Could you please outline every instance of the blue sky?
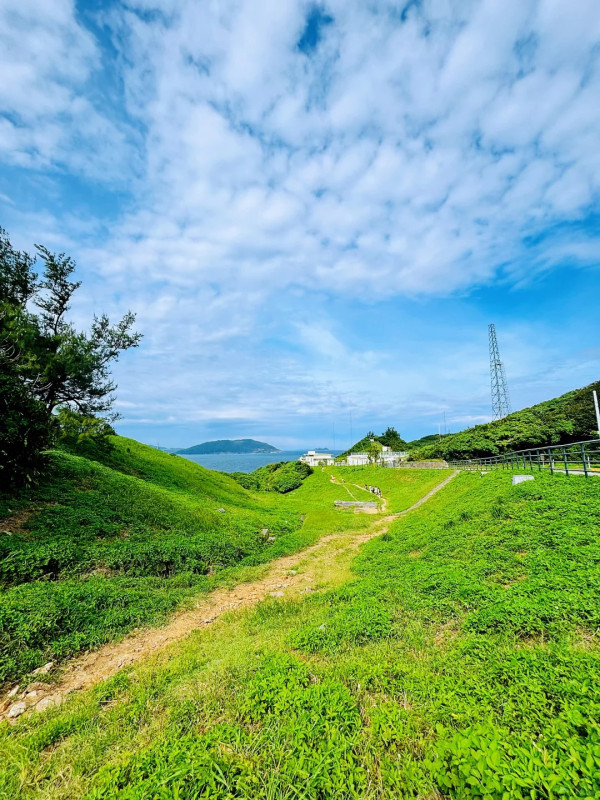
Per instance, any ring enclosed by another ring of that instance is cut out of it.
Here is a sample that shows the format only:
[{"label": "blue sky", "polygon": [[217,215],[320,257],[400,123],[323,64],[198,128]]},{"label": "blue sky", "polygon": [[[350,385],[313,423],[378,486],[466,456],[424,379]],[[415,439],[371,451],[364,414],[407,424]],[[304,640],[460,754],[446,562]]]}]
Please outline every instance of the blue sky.
[{"label": "blue sky", "polygon": [[600,20],[596,0],[440,0],[425,2],[263,0],[90,2],[3,0],[0,9],[0,222],[18,246],[31,250],[34,241],[74,255],[84,284],[71,314],[82,327],[92,313],[136,311],[144,343],[117,364],[119,432],[148,442],[182,446],[213,438],[255,437],[288,448],[334,444],[344,446],[367,430],[394,425],[408,438],[436,431],[445,414],[450,431],[491,418],[486,325],[495,321],[514,408],[537,402],[600,378]]}]

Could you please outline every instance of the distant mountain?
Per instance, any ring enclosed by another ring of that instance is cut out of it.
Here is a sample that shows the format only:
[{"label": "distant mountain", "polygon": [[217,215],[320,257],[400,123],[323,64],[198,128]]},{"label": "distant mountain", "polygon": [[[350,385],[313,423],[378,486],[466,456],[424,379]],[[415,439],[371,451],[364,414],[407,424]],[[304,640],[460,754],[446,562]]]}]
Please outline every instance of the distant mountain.
[{"label": "distant mountain", "polygon": [[281,451],[266,443],[251,439],[243,439],[239,440],[219,440],[202,443],[189,448],[177,450],[178,454],[190,455],[195,454],[234,454],[257,453],[277,453]]}]

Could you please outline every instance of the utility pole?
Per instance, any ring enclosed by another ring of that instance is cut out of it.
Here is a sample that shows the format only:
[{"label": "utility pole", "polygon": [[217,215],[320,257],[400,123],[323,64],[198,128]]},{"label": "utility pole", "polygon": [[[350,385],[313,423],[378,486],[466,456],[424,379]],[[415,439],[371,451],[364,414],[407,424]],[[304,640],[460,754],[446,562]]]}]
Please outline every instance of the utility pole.
[{"label": "utility pole", "polygon": [[489,336],[490,371],[493,420],[500,420],[511,413],[511,408],[507,384],[503,365],[500,356],[494,323],[488,325]]},{"label": "utility pole", "polygon": [[596,416],[598,431],[598,436],[600,439],[600,410],[598,398],[596,390],[594,389],[593,394]]}]

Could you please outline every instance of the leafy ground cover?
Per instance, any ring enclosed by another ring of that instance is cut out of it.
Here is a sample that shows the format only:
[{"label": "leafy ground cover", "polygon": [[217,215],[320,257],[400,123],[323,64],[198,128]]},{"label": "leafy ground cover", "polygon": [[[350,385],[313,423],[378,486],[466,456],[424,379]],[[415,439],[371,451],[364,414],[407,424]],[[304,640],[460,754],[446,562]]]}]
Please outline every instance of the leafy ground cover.
[{"label": "leafy ground cover", "polygon": [[52,453],[48,479],[31,493],[0,497],[0,530],[0,579],[0,683],[16,677],[51,659],[55,660],[104,642],[140,623],[158,621],[191,593],[208,590],[215,582],[217,573],[239,564],[268,558],[273,545],[268,536],[285,540],[300,528],[299,516],[281,514],[225,476],[217,475],[183,460],[126,440],[116,439],[109,456],[112,468],[82,457],[60,452]]},{"label": "leafy ground cover", "polygon": [[[281,497],[268,491],[248,491],[228,476],[205,469],[185,459],[118,437],[112,437],[110,448],[99,448],[92,442],[78,449],[88,457],[60,451],[53,452],[47,479],[35,490],[17,495],[0,495],[0,656],[0,684],[19,678],[47,661],[56,661],[111,640],[139,625],[157,623],[189,597],[243,577],[244,571],[312,544],[325,533],[367,527],[369,519],[333,508],[333,500],[339,497],[339,489],[331,485],[329,475],[319,470],[305,486]],[[292,480],[297,487],[308,472],[286,469],[273,471],[281,488]],[[405,485],[406,503],[424,493],[418,482]]]},{"label": "leafy ground cover", "polygon": [[[600,622],[600,496],[594,480],[541,475],[534,482],[511,487],[509,474],[463,474],[421,508],[393,524],[388,533],[366,545],[354,565],[355,579],[341,588],[298,602],[270,600],[253,612],[239,613],[133,670],[126,670],[61,708],[0,728],[0,745],[5,755],[0,788],[8,796],[59,798],[304,798],[308,800],[396,797],[513,799],[594,798],[600,795],[600,661],[597,632]],[[339,487],[315,482],[310,491],[339,491]]]}]

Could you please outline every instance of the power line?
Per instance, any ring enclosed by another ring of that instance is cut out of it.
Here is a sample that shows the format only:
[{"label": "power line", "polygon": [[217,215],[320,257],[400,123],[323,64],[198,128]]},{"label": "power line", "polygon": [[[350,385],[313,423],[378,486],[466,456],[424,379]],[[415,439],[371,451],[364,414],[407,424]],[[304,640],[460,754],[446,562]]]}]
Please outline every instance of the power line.
[{"label": "power line", "polygon": [[504,367],[500,357],[499,349],[494,324],[489,324],[488,328],[489,334],[490,370],[492,405],[492,412],[493,420],[499,420],[511,413],[511,407]]}]

